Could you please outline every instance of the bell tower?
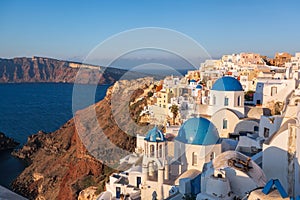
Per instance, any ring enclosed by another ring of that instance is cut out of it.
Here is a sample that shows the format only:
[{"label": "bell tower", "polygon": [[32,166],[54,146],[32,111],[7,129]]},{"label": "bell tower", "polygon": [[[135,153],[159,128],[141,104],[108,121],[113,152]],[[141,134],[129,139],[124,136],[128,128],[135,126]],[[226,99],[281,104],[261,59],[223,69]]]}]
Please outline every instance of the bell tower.
[{"label": "bell tower", "polygon": [[[148,132],[144,140],[144,146],[142,176],[142,199],[152,199],[152,194],[155,192],[157,195],[157,199],[160,200],[164,199],[164,195],[163,186],[165,180],[169,179],[169,167],[167,163],[167,142],[165,137],[163,133],[159,130],[157,126],[156,126]],[[149,188],[147,181],[156,182],[155,187]]]}]

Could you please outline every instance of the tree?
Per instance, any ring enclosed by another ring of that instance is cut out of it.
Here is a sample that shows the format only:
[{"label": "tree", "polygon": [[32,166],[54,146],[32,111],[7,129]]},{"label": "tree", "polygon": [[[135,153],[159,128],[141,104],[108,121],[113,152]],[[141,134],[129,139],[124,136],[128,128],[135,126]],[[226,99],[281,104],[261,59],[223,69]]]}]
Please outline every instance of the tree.
[{"label": "tree", "polygon": [[276,115],[280,115],[282,110],[283,110],[284,104],[281,102],[276,102],[274,108],[274,114]]},{"label": "tree", "polygon": [[179,110],[177,105],[173,104],[170,108],[171,111],[173,115],[173,124],[175,124],[175,120],[178,114],[178,112]]},{"label": "tree", "polygon": [[152,97],[153,96],[153,92],[151,91],[150,90],[147,94],[148,97]]},{"label": "tree", "polygon": [[255,91],[254,91],[248,90],[250,91],[245,92],[245,100],[248,101],[253,101],[253,98]]}]

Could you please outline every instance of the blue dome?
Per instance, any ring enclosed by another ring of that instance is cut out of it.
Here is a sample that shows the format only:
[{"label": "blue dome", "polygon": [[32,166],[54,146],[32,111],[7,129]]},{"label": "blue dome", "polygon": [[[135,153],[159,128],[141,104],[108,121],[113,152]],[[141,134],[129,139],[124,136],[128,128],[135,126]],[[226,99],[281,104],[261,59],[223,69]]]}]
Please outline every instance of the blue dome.
[{"label": "blue dome", "polygon": [[219,136],[216,128],[213,124],[213,123],[208,120],[204,118],[200,117],[201,118],[192,118],[186,121],[181,127],[179,131],[178,136],[174,139],[176,140],[186,144],[203,145],[212,145],[218,143],[219,139]]},{"label": "blue dome", "polygon": [[233,77],[227,76],[226,76],[219,79],[213,84],[212,89],[212,90],[221,91],[243,91],[243,88],[241,84],[238,80]]},{"label": "blue dome", "polygon": [[195,83],[197,81],[193,79],[191,80],[190,81],[190,82]]},{"label": "blue dome", "polygon": [[197,89],[202,89],[202,86],[201,85],[197,85],[196,88]]},{"label": "blue dome", "polygon": [[166,141],[166,140],[163,134],[157,127],[156,125],[153,129],[149,130],[145,138],[146,141],[151,142],[161,142]]}]

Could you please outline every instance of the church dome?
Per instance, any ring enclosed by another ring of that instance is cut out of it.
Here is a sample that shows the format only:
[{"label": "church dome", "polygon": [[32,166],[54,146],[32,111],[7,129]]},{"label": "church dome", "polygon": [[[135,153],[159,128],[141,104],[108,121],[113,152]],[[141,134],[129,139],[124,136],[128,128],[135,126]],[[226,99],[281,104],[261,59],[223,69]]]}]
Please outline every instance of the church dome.
[{"label": "church dome", "polygon": [[219,139],[219,135],[217,130],[213,123],[208,120],[204,118],[200,117],[201,118],[192,118],[186,121],[181,127],[179,131],[178,136],[174,139],[183,143],[198,145],[212,145],[218,143]]},{"label": "church dome", "polygon": [[166,139],[163,134],[157,127],[156,125],[153,129],[149,130],[145,138],[146,141],[151,142],[161,142],[166,141]]},{"label": "church dome", "polygon": [[220,91],[243,91],[243,88],[241,84],[238,80],[233,77],[228,76],[224,76],[226,77],[219,78],[213,85],[211,90]]},{"label": "church dome", "polygon": [[198,84],[196,87],[196,89],[202,89],[202,86]]}]

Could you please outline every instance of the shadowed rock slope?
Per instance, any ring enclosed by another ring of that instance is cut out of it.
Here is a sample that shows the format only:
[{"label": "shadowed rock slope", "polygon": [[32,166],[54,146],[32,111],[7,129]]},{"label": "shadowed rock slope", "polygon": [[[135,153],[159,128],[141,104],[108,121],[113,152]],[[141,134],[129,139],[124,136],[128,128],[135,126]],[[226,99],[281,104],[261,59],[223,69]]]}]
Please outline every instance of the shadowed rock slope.
[{"label": "shadowed rock slope", "polygon": [[135,135],[139,132],[144,133],[151,127],[138,125],[128,114],[129,102],[141,97],[136,93],[140,85],[150,84],[154,79],[149,78],[127,81],[120,81],[108,89],[106,97],[101,101],[87,108],[76,113],[75,117],[69,121],[58,130],[48,134],[41,132],[29,137],[27,142],[22,149],[14,152],[15,156],[28,160],[29,165],[13,183],[12,187],[17,192],[30,199],[76,199],[80,191],[90,186],[95,186],[99,188],[100,193],[103,189],[104,184],[108,177],[118,166],[118,162],[121,157],[133,151],[136,144]]}]

